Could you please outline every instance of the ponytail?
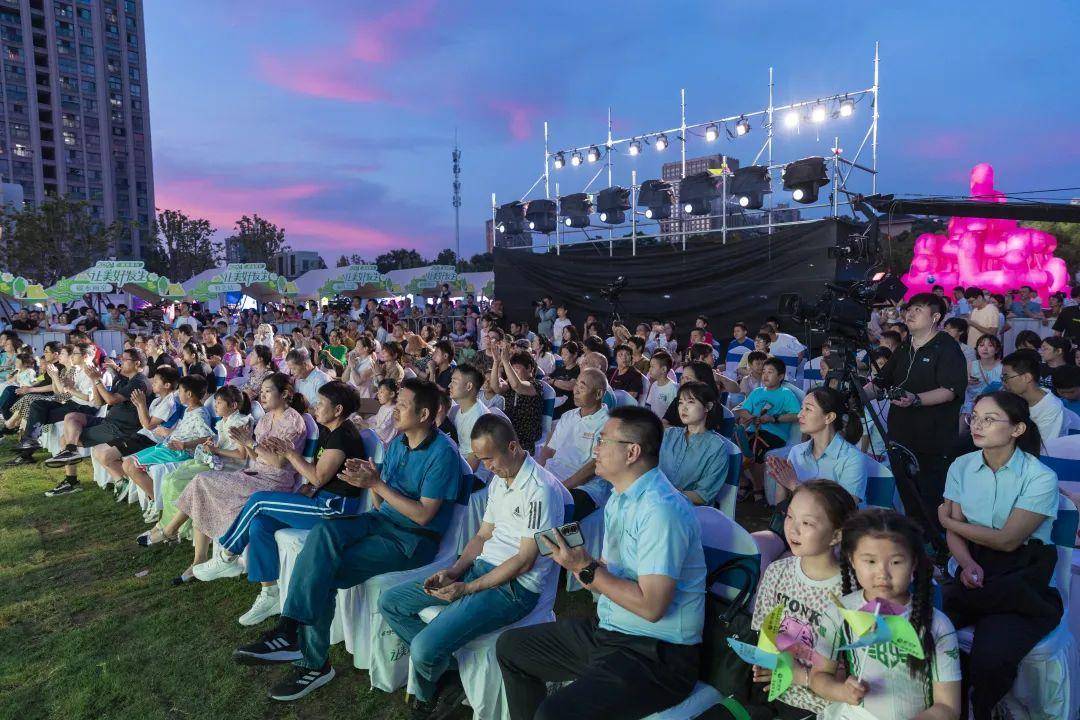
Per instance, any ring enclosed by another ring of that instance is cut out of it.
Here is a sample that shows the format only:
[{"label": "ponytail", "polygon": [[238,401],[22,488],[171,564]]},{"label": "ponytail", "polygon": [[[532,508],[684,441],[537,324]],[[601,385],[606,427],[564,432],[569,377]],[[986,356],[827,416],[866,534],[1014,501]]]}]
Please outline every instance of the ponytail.
[{"label": "ponytail", "polygon": [[1042,440],[1038,427],[1031,417],[1028,403],[1021,397],[1013,393],[1001,390],[982,394],[975,398],[972,408],[984,399],[992,401],[1003,411],[1013,425],[1021,423],[1025,424],[1025,431],[1015,441],[1016,446],[1024,452],[1037,457],[1041,454]]},{"label": "ponytail", "polygon": [[833,431],[851,444],[857,443],[863,435],[863,429],[862,418],[858,412],[839,391],[831,387],[825,386],[819,386],[809,391],[806,395],[812,395],[824,414],[833,413],[837,416],[832,425]]}]

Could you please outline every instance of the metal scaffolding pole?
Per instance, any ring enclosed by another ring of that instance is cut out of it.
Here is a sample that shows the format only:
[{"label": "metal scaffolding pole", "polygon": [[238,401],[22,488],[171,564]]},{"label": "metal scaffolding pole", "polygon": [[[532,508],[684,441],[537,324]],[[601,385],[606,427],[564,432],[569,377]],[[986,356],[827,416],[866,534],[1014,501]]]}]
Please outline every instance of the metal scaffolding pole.
[{"label": "metal scaffolding pole", "polygon": [[873,96],[872,145],[872,161],[871,165],[873,172],[871,179],[872,190],[872,194],[876,194],[877,178],[878,125],[880,112],[879,105],[879,70],[880,66],[879,53],[879,43],[875,41],[874,66],[874,80],[872,92]]},{"label": "metal scaffolding pole", "polygon": [[547,120],[544,123],[544,175],[545,197],[546,199],[550,199],[550,186],[549,182],[550,178],[549,171],[549,161],[550,157],[549,150],[549,126]]}]

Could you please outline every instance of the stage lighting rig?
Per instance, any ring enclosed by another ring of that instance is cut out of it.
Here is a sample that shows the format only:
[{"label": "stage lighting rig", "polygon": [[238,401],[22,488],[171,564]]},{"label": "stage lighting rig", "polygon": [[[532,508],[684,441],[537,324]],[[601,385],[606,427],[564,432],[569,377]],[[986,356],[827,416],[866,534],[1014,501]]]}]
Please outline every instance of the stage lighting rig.
[{"label": "stage lighting rig", "polygon": [[740,137],[750,133],[750,125],[748,120],[744,117],[740,117],[735,126],[735,134]]},{"label": "stage lighting rig", "polygon": [[809,204],[817,201],[819,188],[829,183],[824,157],[809,157],[789,163],[782,171],[784,189],[792,192],[792,200],[802,204]]},{"label": "stage lighting rig", "polygon": [[662,151],[667,148],[669,143],[668,139],[665,134],[661,134],[657,136],[654,142],[654,145],[657,151]]},{"label": "stage lighting rig", "polygon": [[625,212],[631,208],[630,201],[630,190],[619,186],[613,186],[600,191],[597,196],[597,210],[600,221],[612,225],[622,224],[625,220]]},{"label": "stage lighting rig", "polygon": [[637,204],[647,208],[644,214],[647,219],[654,220],[667,219],[671,217],[671,209],[673,200],[671,184],[662,180],[654,179],[643,182],[638,191]]},{"label": "stage lighting rig", "polygon": [[525,214],[529,229],[535,232],[548,234],[555,231],[557,223],[557,206],[553,200],[543,199],[537,199],[529,202]]},{"label": "stage lighting rig", "polygon": [[589,148],[587,152],[587,159],[589,163],[593,163],[597,162],[600,158],[601,154],[599,148],[594,145]]},{"label": "stage lighting rig", "polygon": [[719,130],[716,124],[712,124],[707,126],[705,130],[705,138],[707,142],[712,142],[716,140],[719,136]]},{"label": "stage lighting rig", "polygon": [[571,157],[571,164],[576,167],[581,165],[582,161],[582,157],[579,152],[575,151]]},{"label": "stage lighting rig", "polygon": [[731,192],[741,208],[748,209],[761,209],[764,204],[764,195],[771,193],[771,180],[768,167],[754,165],[737,169],[731,182]]},{"label": "stage lighting rig", "polygon": [[812,108],[810,117],[813,123],[822,123],[826,120],[828,113],[824,104],[818,103]]},{"label": "stage lighting rig", "polygon": [[800,115],[798,111],[793,109],[788,111],[784,117],[784,123],[787,128],[794,129],[798,127],[800,123]]},{"label": "stage lighting rig", "polygon": [[636,156],[640,154],[642,148],[641,144],[638,140],[634,140],[630,143],[628,151],[631,156]]},{"label": "stage lighting rig", "polygon": [[559,152],[554,154],[554,158],[553,163],[554,169],[558,170],[563,168],[566,162],[564,152]]},{"label": "stage lighting rig", "polygon": [[566,226],[574,228],[584,228],[590,225],[590,215],[593,209],[593,200],[587,193],[576,193],[559,197],[559,215],[563,218]]},{"label": "stage lighting rig", "polygon": [[495,224],[499,233],[506,235],[515,235],[523,233],[526,227],[525,216],[525,205],[519,201],[514,201],[500,206],[496,209]]},{"label": "stage lighting rig", "polygon": [[849,97],[845,97],[841,102],[839,108],[839,113],[840,117],[850,117],[854,112],[854,101]]},{"label": "stage lighting rig", "polygon": [[683,212],[690,215],[709,215],[712,211],[712,200],[720,196],[719,184],[723,179],[707,171],[690,175],[680,181],[679,186],[679,199]]}]

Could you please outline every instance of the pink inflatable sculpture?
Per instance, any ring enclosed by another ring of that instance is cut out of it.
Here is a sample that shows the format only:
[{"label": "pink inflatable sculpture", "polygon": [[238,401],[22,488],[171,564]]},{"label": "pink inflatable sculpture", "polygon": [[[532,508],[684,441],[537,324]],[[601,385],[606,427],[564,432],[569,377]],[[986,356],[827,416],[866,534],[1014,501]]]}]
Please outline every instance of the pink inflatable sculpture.
[{"label": "pink inflatable sculpture", "polygon": [[[941,285],[949,295],[955,286],[976,286],[991,292],[1002,293],[1027,285],[1032,287],[1045,305],[1051,293],[1067,289],[1068,276],[1065,261],[1053,256],[1057,242],[1053,235],[1042,231],[1020,227],[1017,221],[979,218],[954,217],[949,220],[945,236],[926,233],[919,236],[914,244],[914,256],[909,271],[901,278],[908,288],[908,297],[917,293],[930,291],[935,284]],[[991,164],[981,163],[973,168],[970,177],[971,198],[987,202],[1005,202],[1004,194],[994,189],[994,172]]]}]

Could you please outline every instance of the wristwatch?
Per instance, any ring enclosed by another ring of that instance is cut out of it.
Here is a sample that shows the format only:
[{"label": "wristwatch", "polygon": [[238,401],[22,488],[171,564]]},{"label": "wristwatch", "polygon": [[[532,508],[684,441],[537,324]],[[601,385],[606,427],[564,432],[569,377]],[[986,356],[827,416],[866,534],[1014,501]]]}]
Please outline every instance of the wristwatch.
[{"label": "wristwatch", "polygon": [[578,572],[578,578],[583,585],[591,585],[595,578],[595,571],[600,565],[599,561],[593,560],[584,568]]},{"label": "wristwatch", "polygon": [[913,397],[912,406],[914,407],[918,407],[922,406],[922,401],[920,396],[916,393],[912,393]]}]

